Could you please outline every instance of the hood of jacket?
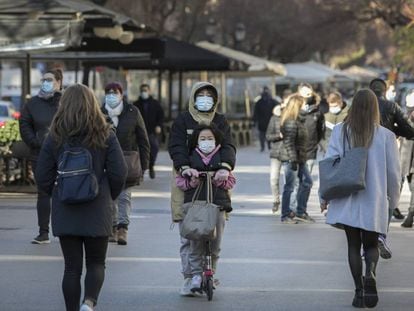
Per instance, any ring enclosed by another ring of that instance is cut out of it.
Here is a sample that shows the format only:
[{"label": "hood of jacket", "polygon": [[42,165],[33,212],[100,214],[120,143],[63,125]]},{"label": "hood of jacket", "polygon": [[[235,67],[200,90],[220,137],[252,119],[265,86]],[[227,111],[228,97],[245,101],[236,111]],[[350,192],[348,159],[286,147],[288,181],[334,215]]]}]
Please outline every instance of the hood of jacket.
[{"label": "hood of jacket", "polygon": [[[215,115],[218,105],[218,92],[215,86],[212,84],[208,82],[199,82],[195,83],[191,91],[191,92],[189,100],[189,112],[195,121],[198,123],[210,124],[212,121]],[[197,91],[208,86],[210,88],[214,90],[217,96],[217,101],[215,102],[213,107],[211,111],[207,112],[202,112],[198,111],[195,107],[195,95]]]},{"label": "hood of jacket", "polygon": [[280,117],[282,112],[281,105],[276,105],[273,109],[272,111],[273,115],[278,116],[276,117]]}]

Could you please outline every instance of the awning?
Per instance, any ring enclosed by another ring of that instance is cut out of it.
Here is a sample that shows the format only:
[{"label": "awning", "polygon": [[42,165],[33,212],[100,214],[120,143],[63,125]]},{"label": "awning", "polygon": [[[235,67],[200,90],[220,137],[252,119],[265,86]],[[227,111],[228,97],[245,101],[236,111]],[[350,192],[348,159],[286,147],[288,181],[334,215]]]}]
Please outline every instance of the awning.
[{"label": "awning", "polygon": [[312,83],[318,83],[341,82],[351,82],[355,80],[353,77],[342,71],[331,68],[329,66],[311,61],[307,62],[301,63],[290,63],[284,64],[287,71],[285,77],[277,77],[276,81],[280,83],[286,82],[287,83],[292,82],[299,83],[303,82]]},{"label": "awning", "polygon": [[254,73],[259,73],[282,75],[286,75],[286,70],[283,64],[268,60],[223,46],[205,41],[197,43],[197,47],[198,46],[221,55],[230,59],[231,61],[230,70],[243,70]]},{"label": "awning", "polygon": [[369,82],[373,79],[379,77],[381,73],[364,67],[354,65],[343,70],[344,72],[353,77],[361,82]]},{"label": "awning", "polygon": [[146,27],[144,25],[140,25],[135,21],[123,15],[96,5],[89,1],[73,0],[13,0],[13,1],[0,1],[0,54],[22,52],[42,51],[51,50],[60,50],[67,47],[80,46],[83,33],[86,32],[92,33],[94,27],[111,27],[117,25],[121,26],[123,30],[138,30]]},{"label": "awning", "polygon": [[88,65],[93,66],[102,65],[117,68],[121,67],[125,69],[137,69],[183,71],[225,71],[230,69],[230,62],[229,58],[223,56],[200,47],[168,37],[161,38],[147,38],[135,39],[130,45],[123,45],[111,40],[99,38],[84,38],[82,45],[78,50],[74,48],[69,50],[88,52],[100,51],[124,53],[150,53],[150,58],[147,59],[139,58],[105,60],[105,62],[99,60],[92,60],[83,63],[86,67]]}]

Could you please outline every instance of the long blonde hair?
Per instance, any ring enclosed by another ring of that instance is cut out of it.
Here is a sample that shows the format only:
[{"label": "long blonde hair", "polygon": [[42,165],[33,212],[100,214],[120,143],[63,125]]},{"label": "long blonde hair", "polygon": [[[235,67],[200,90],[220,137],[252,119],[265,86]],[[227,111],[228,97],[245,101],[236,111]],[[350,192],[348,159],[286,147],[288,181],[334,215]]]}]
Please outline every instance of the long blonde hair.
[{"label": "long blonde hair", "polygon": [[296,120],[298,117],[301,108],[304,103],[304,98],[297,93],[294,93],[287,98],[287,103],[285,108],[283,111],[281,118],[281,125],[283,126],[284,122],[288,120]]},{"label": "long blonde hair", "polygon": [[371,145],[375,130],[380,124],[380,118],[379,107],[376,95],[370,89],[362,89],[357,92],[354,97],[346,119],[344,122],[343,135],[349,133],[350,144],[354,147],[368,147]]},{"label": "long blonde hair", "polygon": [[105,143],[110,133],[110,126],[102,113],[98,102],[92,90],[86,86],[81,84],[75,84],[66,89],[61,98],[57,112],[51,124],[50,133],[52,137],[57,143],[59,147],[71,138],[76,137],[82,138],[82,144],[91,148],[105,148]]}]

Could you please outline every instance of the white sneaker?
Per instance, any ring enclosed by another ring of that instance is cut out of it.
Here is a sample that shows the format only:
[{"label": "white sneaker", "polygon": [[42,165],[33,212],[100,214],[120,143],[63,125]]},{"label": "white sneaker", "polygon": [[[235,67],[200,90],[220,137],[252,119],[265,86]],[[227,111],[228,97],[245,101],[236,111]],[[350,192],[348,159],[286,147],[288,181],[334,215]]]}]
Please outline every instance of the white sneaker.
[{"label": "white sneaker", "polygon": [[201,287],[202,279],[201,275],[195,275],[192,277],[191,284],[191,291],[194,292],[201,292]]},{"label": "white sneaker", "polygon": [[185,278],[184,281],[183,285],[179,292],[181,296],[193,296],[191,289],[192,278]]},{"label": "white sneaker", "polygon": [[93,309],[91,307],[84,303],[84,304],[81,305],[80,310],[81,311],[93,311]]}]

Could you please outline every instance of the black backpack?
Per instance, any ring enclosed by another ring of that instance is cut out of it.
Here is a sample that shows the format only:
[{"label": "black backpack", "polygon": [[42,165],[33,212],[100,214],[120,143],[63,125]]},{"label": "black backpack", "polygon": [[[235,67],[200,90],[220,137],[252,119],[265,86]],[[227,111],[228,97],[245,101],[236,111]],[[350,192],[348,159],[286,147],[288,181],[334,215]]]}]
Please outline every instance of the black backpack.
[{"label": "black backpack", "polygon": [[65,204],[76,204],[88,202],[93,200],[97,197],[99,190],[99,186],[97,178],[94,171],[91,153],[85,147],[72,147],[65,143],[63,152],[59,157],[57,172],[58,173],[55,185],[56,185],[58,199]]}]

